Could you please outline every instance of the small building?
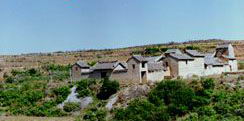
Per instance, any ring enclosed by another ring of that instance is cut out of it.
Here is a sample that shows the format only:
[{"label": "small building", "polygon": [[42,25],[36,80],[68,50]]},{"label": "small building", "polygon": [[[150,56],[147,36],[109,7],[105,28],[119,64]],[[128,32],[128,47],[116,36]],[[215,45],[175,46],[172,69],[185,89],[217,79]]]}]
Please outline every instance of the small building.
[{"label": "small building", "polygon": [[179,77],[186,78],[194,76],[194,75],[199,76],[205,76],[217,74],[220,74],[224,72],[233,72],[237,71],[237,61],[235,57],[234,50],[231,44],[225,45],[219,45],[214,53],[203,54],[195,50],[184,50],[183,52],[178,49],[168,49],[165,54],[160,56],[146,57],[139,55],[134,55],[129,58],[126,62],[115,61],[105,62],[99,62],[92,67],[85,62],[79,61],[72,66],[72,80],[78,80],[84,78],[94,78],[98,79],[107,78],[120,81],[122,83],[144,83],[161,81],[165,78],[174,78]]}]

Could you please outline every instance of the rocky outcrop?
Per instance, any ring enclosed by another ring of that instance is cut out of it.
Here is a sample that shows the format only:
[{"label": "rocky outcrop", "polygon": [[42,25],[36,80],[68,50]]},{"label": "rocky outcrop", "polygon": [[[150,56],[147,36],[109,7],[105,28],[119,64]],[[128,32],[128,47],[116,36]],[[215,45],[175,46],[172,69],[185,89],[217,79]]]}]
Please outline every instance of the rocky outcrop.
[{"label": "rocky outcrop", "polygon": [[136,85],[132,86],[120,91],[116,94],[112,96],[111,97],[108,102],[106,106],[105,107],[109,110],[113,109],[115,107],[120,107],[122,105],[124,107],[126,107],[129,101],[132,99],[144,96],[148,96],[147,95],[150,90],[150,87],[147,85]]},{"label": "rocky outcrop", "polygon": [[80,104],[80,108],[82,109],[86,109],[84,108],[88,107],[89,104],[93,103],[93,98],[91,97],[86,97],[82,99],[78,98],[78,93],[76,93],[76,91],[77,87],[75,85],[72,89],[71,87],[71,93],[70,93],[65,101],[58,105],[58,108],[64,109],[63,108],[66,102],[67,103],[78,103]]},{"label": "rocky outcrop", "polygon": [[82,99],[80,103],[80,108],[83,109],[87,108],[89,105],[89,104],[93,103],[93,98],[91,97],[86,97]]}]

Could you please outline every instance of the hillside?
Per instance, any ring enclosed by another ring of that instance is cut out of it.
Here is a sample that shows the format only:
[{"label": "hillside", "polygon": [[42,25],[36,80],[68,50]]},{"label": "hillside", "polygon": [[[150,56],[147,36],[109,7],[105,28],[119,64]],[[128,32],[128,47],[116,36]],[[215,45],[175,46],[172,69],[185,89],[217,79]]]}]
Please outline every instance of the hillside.
[{"label": "hillside", "polygon": [[[191,41],[180,43],[171,42],[166,44],[158,44],[141,46],[122,48],[117,49],[95,50],[70,51],[65,52],[43,53],[21,54],[23,55],[0,56],[0,76],[1,78],[4,72],[9,72],[11,69],[16,68],[26,68],[37,67],[46,63],[52,63],[59,64],[63,65],[72,64],[79,60],[84,60],[88,62],[97,61],[104,61],[119,60],[124,61],[128,59],[132,54],[146,54],[146,52],[145,52],[147,48],[157,48],[161,50],[165,49],[166,48],[175,48],[184,49],[188,46],[192,46],[197,48],[201,52],[213,52],[217,44],[228,42],[231,42],[233,45],[235,50],[236,56],[239,61],[243,61],[244,59],[244,40],[235,41],[231,41],[219,40],[214,39],[212,40],[203,40]],[[158,54],[162,54],[160,53],[155,53]]]}]

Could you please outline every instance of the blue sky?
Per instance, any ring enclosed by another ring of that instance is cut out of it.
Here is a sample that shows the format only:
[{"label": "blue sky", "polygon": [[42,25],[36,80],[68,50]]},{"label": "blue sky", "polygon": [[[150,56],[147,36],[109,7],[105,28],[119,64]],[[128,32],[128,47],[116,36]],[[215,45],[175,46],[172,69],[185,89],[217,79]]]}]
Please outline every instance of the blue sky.
[{"label": "blue sky", "polygon": [[0,0],[0,54],[15,54],[35,52],[49,52],[61,50],[93,49],[114,48],[148,44],[163,43],[171,41],[175,41],[179,42],[188,40],[217,38],[221,39],[236,40],[244,39],[244,0]]}]

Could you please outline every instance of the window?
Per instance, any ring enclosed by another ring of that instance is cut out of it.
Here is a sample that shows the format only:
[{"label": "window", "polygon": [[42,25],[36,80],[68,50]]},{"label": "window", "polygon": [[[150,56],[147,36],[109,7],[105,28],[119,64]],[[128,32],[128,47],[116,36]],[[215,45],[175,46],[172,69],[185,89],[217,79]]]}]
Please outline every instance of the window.
[{"label": "window", "polygon": [[75,70],[78,71],[78,67],[75,67]]},{"label": "window", "polygon": [[134,65],[133,63],[132,68],[135,69],[135,64]]},{"label": "window", "polygon": [[207,69],[207,64],[204,64],[204,68]]},{"label": "window", "polygon": [[143,62],[142,64],[142,68],[145,68],[145,64],[147,63]]},{"label": "window", "polygon": [[165,64],[166,64],[166,67],[170,66],[169,65],[167,61]]},{"label": "window", "polygon": [[186,61],[186,66],[188,63],[188,61]]}]

